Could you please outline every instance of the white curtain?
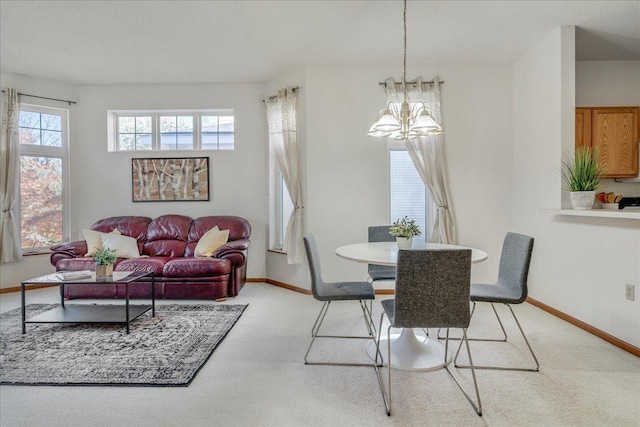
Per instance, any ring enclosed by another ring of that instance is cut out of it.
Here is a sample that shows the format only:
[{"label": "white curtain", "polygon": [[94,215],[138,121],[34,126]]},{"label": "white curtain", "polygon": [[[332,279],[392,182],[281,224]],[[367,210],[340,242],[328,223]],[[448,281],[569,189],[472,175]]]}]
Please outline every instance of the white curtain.
[{"label": "white curtain", "polygon": [[297,136],[296,113],[296,107],[297,95],[295,90],[291,88],[280,89],[274,100],[269,99],[266,103],[269,132],[269,141],[274,151],[277,163],[283,176],[283,180],[293,203],[294,210],[290,217],[285,234],[283,248],[287,253],[287,263],[292,264],[304,263],[305,259],[302,237],[303,237],[302,192],[300,180]]},{"label": "white curtain", "polygon": [[[403,141],[407,150],[421,178],[429,192],[432,201],[435,207],[435,212],[430,242],[452,244],[456,243],[455,227],[453,217],[453,210],[451,205],[445,168],[444,147],[444,135],[431,135]],[[437,77],[432,85],[426,84],[419,78],[407,85],[408,101],[412,104],[418,102],[424,102],[429,109],[435,121],[442,126],[440,102],[440,89]],[[403,91],[397,92],[394,79],[387,79],[385,87],[388,102],[394,102],[403,103]]]},{"label": "white curtain", "polygon": [[20,203],[19,182],[19,143],[18,130],[19,104],[17,90],[13,89],[5,89],[2,113],[2,125],[0,135],[0,263],[20,261],[22,257],[20,234],[18,224],[17,209]]}]

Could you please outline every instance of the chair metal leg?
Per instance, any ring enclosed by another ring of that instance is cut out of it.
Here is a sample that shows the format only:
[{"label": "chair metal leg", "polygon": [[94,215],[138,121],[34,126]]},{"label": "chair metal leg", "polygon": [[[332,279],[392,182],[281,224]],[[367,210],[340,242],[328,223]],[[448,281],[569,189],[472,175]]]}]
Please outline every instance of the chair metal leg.
[{"label": "chair metal leg", "polygon": [[[464,389],[456,377],[454,376],[447,363],[448,353],[448,336],[449,330],[447,327],[447,339],[445,343],[445,350],[444,357],[445,361],[444,365],[447,370],[479,416],[482,416],[482,407],[473,364],[466,334],[466,327],[463,331],[463,340],[466,344],[472,371],[472,375],[476,397],[477,404],[473,401],[469,395]],[[387,391],[385,396],[384,387],[382,383],[380,372],[377,368],[378,382],[383,398],[388,417],[391,415],[392,398],[391,397],[391,346],[390,333],[392,326],[387,327],[387,371],[388,375],[387,382]],[[380,341],[382,333],[382,325],[385,312],[380,315],[379,332],[376,342],[376,363],[380,350]]]},{"label": "chair metal leg", "polygon": [[308,360],[308,356],[316,338],[329,338],[352,339],[372,339],[375,343],[375,335],[372,334],[371,325],[373,321],[368,315],[367,310],[363,308],[363,300],[359,301],[365,318],[365,322],[369,335],[367,336],[355,336],[333,335],[322,335],[318,334],[327,312],[331,301],[326,301],[322,307],[320,312],[312,329],[312,339],[304,356],[305,364],[310,365],[326,365],[349,366],[368,366],[377,368],[376,364],[363,363],[333,362],[316,362]]},{"label": "chair metal leg", "polygon": [[[507,342],[507,335],[506,331],[496,310],[494,303],[490,303],[494,313],[497,319],[503,333],[503,338],[496,338],[498,339],[490,338],[468,338],[469,341],[482,341],[503,342]],[[476,303],[474,300],[473,304],[470,317],[472,318],[476,308]],[[438,329],[437,339],[443,339],[445,338],[440,336],[440,332],[441,328]],[[450,336],[449,340],[461,340],[461,338],[451,338]]]},{"label": "chair metal leg", "polygon": [[[361,309],[362,309],[365,320],[365,325],[366,323],[370,336],[375,342],[376,338],[376,332],[375,325],[371,316],[367,311],[366,302],[360,300]],[[377,360],[378,352],[376,355],[375,363],[376,367],[381,367],[383,363],[383,359],[381,354],[379,354],[381,360],[378,366]]]},{"label": "chair metal leg", "polygon": [[[494,303],[490,303],[494,313],[497,319],[501,329],[503,333],[503,338],[499,339],[487,338],[468,338],[469,341],[476,341],[499,342],[507,342],[507,334],[495,307]],[[456,362],[462,346],[462,342],[461,342],[456,352],[454,359],[454,365]],[[474,300],[472,310],[470,316],[470,322],[472,318],[475,311],[476,306],[476,302]],[[458,338],[449,338],[453,340],[458,340]]]},{"label": "chair metal leg", "polygon": [[469,395],[464,389],[461,384],[452,371],[447,363],[449,335],[449,328],[447,328],[446,338],[445,343],[445,367],[447,371],[451,376],[470,403],[478,415],[482,417],[482,407],[478,389],[476,376],[468,341],[466,333],[466,328],[462,328],[463,336],[461,343],[464,342],[466,345],[472,376],[476,396],[477,404],[475,403]]},{"label": "chair metal leg", "polygon": [[388,364],[387,362],[388,374],[388,406],[387,415],[390,416],[391,414],[391,342],[390,335],[391,325],[387,329],[387,356]]},{"label": "chair metal leg", "polygon": [[388,373],[389,377],[388,384],[389,384],[388,399],[385,394],[384,387],[381,379],[381,375],[378,368],[378,355],[380,355],[381,361],[380,363],[382,364],[382,358],[379,347],[380,343],[380,339],[382,334],[382,324],[385,312],[383,311],[380,317],[380,321],[378,331],[379,331],[376,342],[376,357],[375,361],[378,384],[380,389],[387,414],[389,417],[391,414],[391,407],[390,384],[391,371],[390,354],[390,333],[391,325],[387,330],[387,342],[388,346],[387,350],[388,354]]},{"label": "chair metal leg", "polygon": [[[508,367],[496,366],[475,366],[475,369],[507,370],[516,371],[520,371],[539,372],[539,362],[533,351],[531,346],[512,308],[509,304],[505,304],[509,309],[521,334],[522,335],[527,346],[535,363],[535,368]],[[462,342],[461,343],[454,359],[454,365],[458,368],[469,368],[469,365],[461,365],[457,364],[457,360],[460,349]],[[487,341],[496,341],[494,340],[484,340]],[[500,321],[501,326],[502,328],[502,324]],[[495,313],[495,307],[494,310]],[[506,338],[506,332],[505,335]]]},{"label": "chair metal leg", "polygon": [[319,323],[321,324],[328,309],[330,302],[328,301],[324,302],[312,328],[311,335],[314,338],[319,328]]},{"label": "chair metal leg", "polygon": [[510,310],[515,321],[521,333],[534,360],[536,364],[536,367],[532,370],[538,373],[539,369],[539,362],[533,351],[527,338],[511,306],[507,304],[507,306]]},{"label": "chair metal leg", "polygon": [[368,316],[368,320],[370,320],[370,325],[369,329],[370,335],[375,336],[377,332],[376,331],[375,324],[373,320],[372,309],[373,300],[370,300],[370,304],[368,308],[365,301],[360,300],[360,303],[364,313],[364,311],[366,311],[365,318],[366,321],[367,319],[367,314]]}]

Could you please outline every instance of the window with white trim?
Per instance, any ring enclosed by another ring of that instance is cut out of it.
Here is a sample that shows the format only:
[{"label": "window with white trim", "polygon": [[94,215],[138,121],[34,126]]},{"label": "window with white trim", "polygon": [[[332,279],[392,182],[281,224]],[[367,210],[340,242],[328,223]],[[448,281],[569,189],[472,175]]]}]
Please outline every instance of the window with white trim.
[{"label": "window with white trim", "polygon": [[276,165],[277,172],[276,183],[276,211],[275,220],[276,234],[273,249],[279,250],[283,250],[284,246],[284,240],[289,220],[294,210],[294,206],[278,166]]},{"label": "window with white trim", "polygon": [[205,150],[234,150],[235,122],[233,110],[164,111],[108,111],[108,151],[182,151]]},{"label": "window with white trim", "polygon": [[23,252],[35,252],[44,250],[50,246],[68,240],[68,196],[69,190],[68,171],[68,111],[66,110],[21,103],[20,107],[19,122],[20,160],[20,217],[21,239]]},{"label": "window with white trim", "polygon": [[425,185],[412,162],[408,152],[404,149],[392,148],[389,151],[390,188],[390,224],[398,219],[407,216],[411,219],[414,219],[422,232],[420,238],[427,240],[428,226],[429,200]]}]

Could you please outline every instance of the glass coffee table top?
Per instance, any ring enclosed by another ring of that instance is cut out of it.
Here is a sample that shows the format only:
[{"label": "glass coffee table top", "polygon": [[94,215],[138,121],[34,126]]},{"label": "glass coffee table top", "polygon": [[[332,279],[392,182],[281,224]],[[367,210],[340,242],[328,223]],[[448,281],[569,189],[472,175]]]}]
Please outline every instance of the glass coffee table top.
[{"label": "glass coffee table top", "polygon": [[[130,272],[120,271],[114,272],[112,276],[105,278],[97,278],[94,271],[85,270],[77,272],[58,272],[26,280],[21,282],[22,322],[22,333],[26,334],[26,324],[31,323],[122,323],[126,324],[126,333],[129,334],[131,322],[150,310],[155,317],[155,280],[153,272],[139,271]],[[64,293],[64,287],[68,285],[88,285],[101,286],[118,284],[125,285],[125,299],[124,304],[65,304]],[[27,319],[26,314],[26,300],[25,289],[27,284],[52,284],[60,286],[61,301],[60,305]],[[139,281],[144,278],[152,279],[144,282],[151,286],[151,303],[141,304],[130,304],[129,293],[129,285],[134,282]]]}]

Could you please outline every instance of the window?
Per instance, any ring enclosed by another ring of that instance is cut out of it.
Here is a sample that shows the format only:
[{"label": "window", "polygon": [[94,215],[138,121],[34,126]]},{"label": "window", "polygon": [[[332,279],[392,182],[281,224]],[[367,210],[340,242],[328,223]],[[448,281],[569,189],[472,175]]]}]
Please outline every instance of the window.
[{"label": "window", "polygon": [[286,186],[282,175],[277,165],[276,166],[277,171],[276,186],[276,234],[274,243],[274,249],[283,251],[285,234],[290,217],[294,210],[294,206]]},{"label": "window", "polygon": [[193,116],[160,116],[160,144],[162,150],[193,150],[194,140],[194,127]]},{"label": "window", "polygon": [[152,149],[151,142],[151,117],[139,116],[141,117],[131,116],[126,116],[122,117],[118,117],[118,151],[127,151],[150,150]]},{"label": "window", "polygon": [[19,117],[20,165],[20,191],[21,201],[20,208],[22,248],[24,252],[38,251],[65,240],[67,236],[66,230],[68,205],[67,199],[68,187],[67,170],[68,136],[67,110],[56,109],[26,104],[22,104]]},{"label": "window", "polygon": [[420,237],[427,240],[428,224],[428,198],[426,188],[414,165],[407,151],[398,149],[389,150],[390,168],[390,223],[405,216],[415,220],[422,232]]},{"label": "window", "polygon": [[153,151],[234,150],[234,126],[235,122],[233,110],[206,110],[202,111],[108,111],[109,136],[108,141],[108,151]]}]

